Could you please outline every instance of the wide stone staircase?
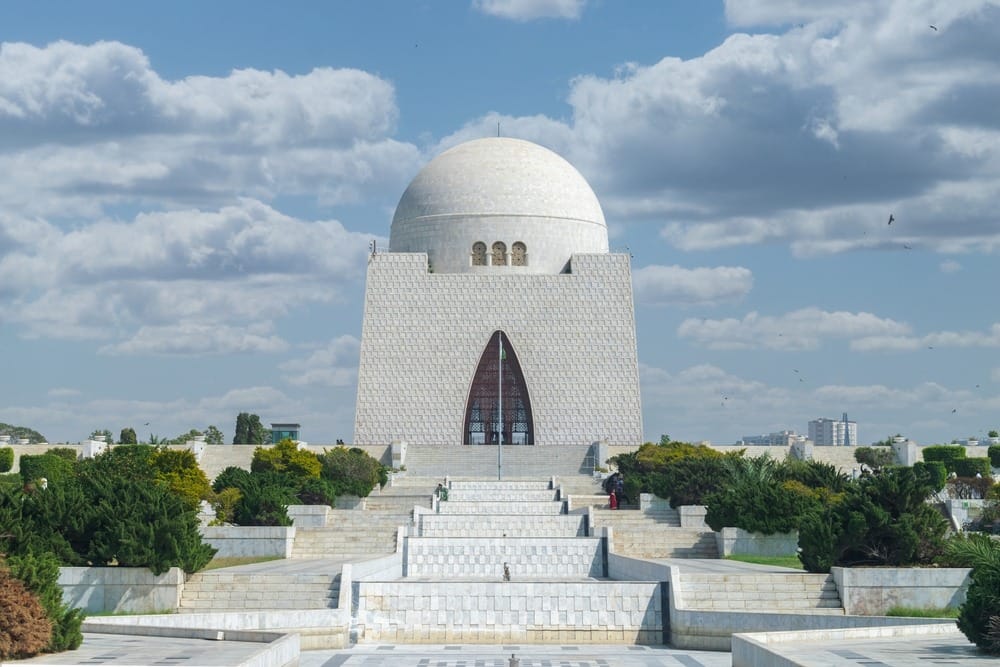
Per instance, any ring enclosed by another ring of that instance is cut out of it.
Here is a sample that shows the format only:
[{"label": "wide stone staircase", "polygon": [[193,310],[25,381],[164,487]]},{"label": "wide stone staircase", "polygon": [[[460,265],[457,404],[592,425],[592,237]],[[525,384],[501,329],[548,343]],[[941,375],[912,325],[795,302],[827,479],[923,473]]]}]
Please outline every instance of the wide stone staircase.
[{"label": "wide stone staircase", "polygon": [[710,610],[775,612],[792,611],[798,613],[841,615],[845,613],[835,584],[831,575],[826,574],[788,573],[700,573],[684,572],[681,577],[680,597],[685,608]]},{"label": "wide stone staircase", "polygon": [[690,528],[681,528],[677,511],[668,507],[656,507],[644,511],[592,509],[593,522],[596,527],[608,526],[612,528],[614,552],[626,556],[638,558],[718,558],[718,550],[714,531]]},{"label": "wide stone staircase", "polygon": [[396,552],[398,527],[409,525],[412,521],[412,505],[409,511],[394,508],[383,510],[330,510],[325,528],[300,528],[296,530],[291,557],[296,559],[309,558],[335,558],[347,560],[351,557],[369,558],[373,556]]},{"label": "wide stone staircase", "polygon": [[217,611],[247,611],[258,610],[335,608],[339,597],[340,574],[329,574],[238,573],[224,570],[202,572],[192,575],[185,584],[181,602],[178,611],[182,613]]},{"label": "wide stone staircase", "polygon": [[663,640],[663,617],[658,583],[609,581],[602,538],[587,535],[585,515],[565,513],[565,504],[548,479],[460,479],[450,480],[448,500],[438,503],[437,512],[419,512],[403,550],[403,578],[387,580],[364,579],[356,582],[355,634],[357,642],[430,643],[563,643],[616,642],[654,644]]}]

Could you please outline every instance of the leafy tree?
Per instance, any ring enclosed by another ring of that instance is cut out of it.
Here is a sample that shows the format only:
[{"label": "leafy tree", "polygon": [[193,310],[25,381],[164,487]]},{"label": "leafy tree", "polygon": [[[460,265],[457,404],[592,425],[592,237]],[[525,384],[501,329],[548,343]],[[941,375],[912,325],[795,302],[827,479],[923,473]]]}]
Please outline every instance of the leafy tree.
[{"label": "leafy tree", "polygon": [[0,435],[8,435],[15,439],[28,439],[29,443],[34,444],[47,442],[47,440],[43,435],[36,431],[27,427],[10,425],[5,423],[0,423]]},{"label": "leafy tree", "polygon": [[268,471],[287,472],[300,477],[319,477],[322,466],[318,457],[312,452],[305,450],[299,450],[294,442],[287,438],[270,448],[259,447],[255,449],[251,467],[251,472],[263,472]]},{"label": "leafy tree", "polygon": [[119,444],[137,444],[137,437],[136,433],[134,429],[130,427],[126,427],[121,430],[119,438]]},{"label": "leafy tree", "polygon": [[248,444],[262,445],[270,441],[270,429],[266,429],[261,422],[259,416],[255,414],[250,414],[248,418]]},{"label": "leafy tree", "polygon": [[995,438],[1000,437],[1000,432],[999,434],[997,430],[990,430],[987,435],[991,438]]},{"label": "leafy tree", "polygon": [[6,473],[12,469],[14,460],[14,452],[12,447],[2,447],[0,450],[0,473]]},{"label": "leafy tree", "polygon": [[870,447],[857,447],[854,452],[854,459],[860,464],[868,466],[873,471],[878,471],[885,467],[895,463],[895,455],[890,446],[881,445]]},{"label": "leafy tree", "polygon": [[89,438],[92,440],[96,440],[98,436],[103,436],[106,443],[110,444],[114,443],[114,439],[113,435],[111,431],[107,429],[96,429],[90,434]]},{"label": "leafy tree", "polygon": [[29,590],[22,581],[12,575],[0,561],[0,660],[21,659],[33,656],[42,651],[51,642],[52,630],[51,623],[37,596]]},{"label": "leafy tree", "polygon": [[958,626],[968,639],[987,652],[1000,655],[1000,588],[1000,543],[986,535],[970,534],[965,537],[956,537],[949,542],[947,552],[951,564],[972,568],[970,585],[966,592],[966,601],[959,607]]},{"label": "leafy tree", "polygon": [[190,431],[179,435],[171,439],[162,441],[158,444],[177,445],[182,445],[203,435],[201,431],[192,428]]},{"label": "leafy tree", "polygon": [[925,501],[933,491],[933,482],[929,476],[911,468],[891,467],[850,483],[842,495],[804,517],[800,531],[800,558],[807,570],[818,572],[828,571],[831,565],[888,565],[895,566],[931,563],[941,552],[947,524],[942,516]]},{"label": "leafy tree", "polygon": [[179,497],[161,485],[120,477],[91,477],[87,480],[93,495],[93,514],[90,540],[86,556],[92,563],[108,565],[114,563],[126,567],[147,567],[155,574],[160,574],[173,566],[179,566],[188,574],[204,567],[214,555],[216,550],[201,540],[197,514]]},{"label": "leafy tree", "polygon": [[224,444],[224,435],[215,425],[209,425],[205,431],[205,444],[218,445]]},{"label": "leafy tree", "polygon": [[250,443],[249,434],[249,413],[242,412],[237,415],[233,444],[246,444]]},{"label": "leafy tree", "polygon": [[81,628],[83,614],[80,609],[67,607],[63,601],[62,591],[58,584],[60,563],[52,553],[34,553],[30,552],[20,555],[10,556],[9,563],[12,574],[23,582],[38,598],[51,624],[51,635],[46,650],[50,652],[73,650],[79,647],[83,639]]},{"label": "leafy tree", "polygon": [[322,464],[321,477],[331,482],[337,495],[353,495],[366,498],[376,486],[384,483],[385,469],[378,461],[359,448],[336,447],[325,451],[319,458]]}]

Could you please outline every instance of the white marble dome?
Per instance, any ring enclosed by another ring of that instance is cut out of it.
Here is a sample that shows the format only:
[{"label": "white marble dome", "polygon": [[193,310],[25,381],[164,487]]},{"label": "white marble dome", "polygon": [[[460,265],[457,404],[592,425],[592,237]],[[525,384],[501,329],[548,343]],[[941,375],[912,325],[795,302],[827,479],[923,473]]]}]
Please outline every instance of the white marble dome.
[{"label": "white marble dome", "polygon": [[431,270],[437,273],[560,273],[574,253],[608,253],[607,226],[598,199],[582,175],[560,155],[531,142],[511,138],[497,137],[470,141],[454,147],[435,158],[419,172],[402,195],[392,222],[389,246],[391,252],[427,252]]}]

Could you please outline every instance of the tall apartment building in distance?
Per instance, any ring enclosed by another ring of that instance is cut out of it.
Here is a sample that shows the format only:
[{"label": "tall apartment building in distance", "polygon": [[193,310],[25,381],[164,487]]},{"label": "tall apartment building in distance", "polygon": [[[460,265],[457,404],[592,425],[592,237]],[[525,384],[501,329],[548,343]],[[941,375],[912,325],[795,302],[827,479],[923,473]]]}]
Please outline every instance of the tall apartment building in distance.
[{"label": "tall apartment building in distance", "polygon": [[790,446],[798,442],[805,442],[806,436],[798,434],[794,431],[788,430],[778,432],[774,432],[764,435],[752,435],[742,436],[737,445],[752,446]]},{"label": "tall apartment building in distance", "polygon": [[810,421],[808,425],[808,438],[817,446],[856,446],[858,442],[857,435],[857,423],[848,419],[847,413],[843,413],[842,420],[833,420],[825,418]]}]

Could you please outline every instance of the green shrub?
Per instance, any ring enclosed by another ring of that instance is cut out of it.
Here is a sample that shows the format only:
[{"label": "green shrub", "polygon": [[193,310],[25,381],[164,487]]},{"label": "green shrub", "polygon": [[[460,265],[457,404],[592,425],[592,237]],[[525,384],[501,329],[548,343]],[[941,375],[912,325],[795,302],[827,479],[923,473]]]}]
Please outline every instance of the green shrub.
[{"label": "green shrub", "polygon": [[269,448],[259,447],[255,448],[251,468],[251,472],[287,472],[300,477],[319,477],[322,466],[317,456],[308,450],[299,450],[294,441],[286,438]]},{"label": "green shrub", "polygon": [[75,449],[66,447],[57,447],[46,450],[45,454],[48,454],[60,457],[71,462],[76,462],[79,457],[77,452]]},{"label": "green shrub", "polygon": [[57,652],[77,649],[82,642],[81,625],[84,617],[81,609],[69,607],[63,603],[62,591],[58,583],[60,562],[52,553],[26,553],[8,558],[11,573],[36,595],[51,625],[50,641],[46,647],[48,652]]},{"label": "green shrub", "polygon": [[238,488],[232,487],[225,487],[215,494],[211,502],[216,518],[212,521],[212,525],[220,525],[231,524],[235,522],[235,508],[242,497],[242,493]]},{"label": "green shrub", "polygon": [[336,490],[332,482],[328,480],[320,478],[306,478],[302,482],[296,495],[300,504],[309,505],[325,505],[334,506],[336,498]]},{"label": "green shrub", "polygon": [[40,603],[37,596],[0,564],[0,660],[22,659],[36,655],[47,647],[51,640],[52,628],[45,610]]},{"label": "green shrub", "polygon": [[716,532],[727,526],[740,528],[752,532],[766,534],[787,533],[798,529],[803,514],[811,509],[815,502],[810,496],[808,488],[798,482],[791,481],[781,484],[775,482],[739,484],[709,495],[705,500],[707,507],[705,522]]},{"label": "green shrub", "polygon": [[830,566],[880,565],[899,566],[931,563],[943,550],[943,537],[948,527],[944,518],[925,501],[933,491],[930,479],[907,467],[889,467],[877,474],[861,478],[847,487],[843,495],[805,517],[800,528],[800,556],[806,569],[815,572],[827,572]]},{"label": "green shrub", "polygon": [[838,493],[843,491],[850,479],[848,475],[842,472],[834,465],[828,463],[811,460],[806,461],[792,458],[788,458],[783,463],[777,474],[783,479],[797,481],[813,489],[827,489],[833,493]]},{"label": "green shrub", "polygon": [[245,489],[241,490],[242,496],[235,506],[234,511],[234,520],[238,525],[247,526],[288,526],[293,524],[287,513],[287,505],[295,503],[297,499],[291,489],[284,485],[272,484],[251,484]]},{"label": "green shrub", "polygon": [[21,455],[20,460],[20,473],[24,484],[33,484],[44,478],[49,485],[59,485],[74,476],[74,463],[67,460],[61,456],[52,454],[42,454],[40,455]]},{"label": "green shrub", "polygon": [[19,488],[23,486],[23,482],[19,473],[0,473],[0,487],[14,487]]},{"label": "green shrub", "polygon": [[319,458],[322,465],[321,477],[332,483],[336,496],[347,495],[367,497],[376,486],[384,483],[386,472],[381,463],[359,448],[336,447],[325,451]]},{"label": "green shrub", "polygon": [[182,498],[190,508],[198,510],[201,500],[209,500],[212,495],[212,488],[204,472],[200,467],[193,453],[189,450],[175,450],[159,448],[149,457],[149,463],[153,467],[156,481],[163,483],[173,492]]},{"label": "green shrub", "polygon": [[159,574],[174,566],[181,567],[185,572],[192,573],[202,568],[210,561],[216,550],[202,541],[197,514],[181,498],[160,485],[122,477],[100,478],[92,477],[87,480],[92,491],[93,514],[90,527],[91,536],[86,555],[92,563],[106,565],[115,564],[125,567],[147,567],[155,574]]},{"label": "green shrub", "polygon": [[952,565],[971,567],[970,584],[966,592],[966,600],[959,609],[958,627],[969,640],[985,651],[1000,655],[1000,638],[996,633],[1000,615],[1000,543],[985,535],[970,534],[964,537],[956,537],[948,543],[947,553]]},{"label": "green shrub", "polygon": [[708,496],[725,488],[728,484],[729,473],[722,457],[696,456],[677,460],[649,478],[651,492],[662,498],[669,498],[670,504],[674,508],[684,505],[702,505]]},{"label": "green shrub", "polygon": [[949,473],[955,471],[954,465],[954,461],[958,459],[964,459],[966,455],[964,447],[956,445],[937,445],[933,446],[924,447],[922,451],[923,460],[928,462],[933,461],[940,461],[944,463]]},{"label": "green shrub", "polygon": [[948,472],[944,463],[940,461],[924,461],[914,463],[913,468],[916,473],[927,478],[932,489],[936,492],[940,491],[944,488],[947,481]]},{"label": "green shrub", "polygon": [[0,473],[7,473],[12,469],[14,460],[14,452],[12,447],[2,447],[0,450]]},{"label": "green shrub", "polygon": [[1000,445],[991,445],[988,449],[988,457],[993,467],[1000,468]]},{"label": "green shrub", "polygon": [[245,469],[234,466],[230,466],[221,471],[212,484],[212,488],[214,492],[218,493],[227,488],[235,488],[241,490],[250,484],[251,473]]},{"label": "green shrub", "polygon": [[984,478],[990,477],[991,473],[990,460],[985,457],[976,457],[974,458],[961,458],[953,461],[953,470],[958,477],[965,477],[974,478],[978,474]]}]

